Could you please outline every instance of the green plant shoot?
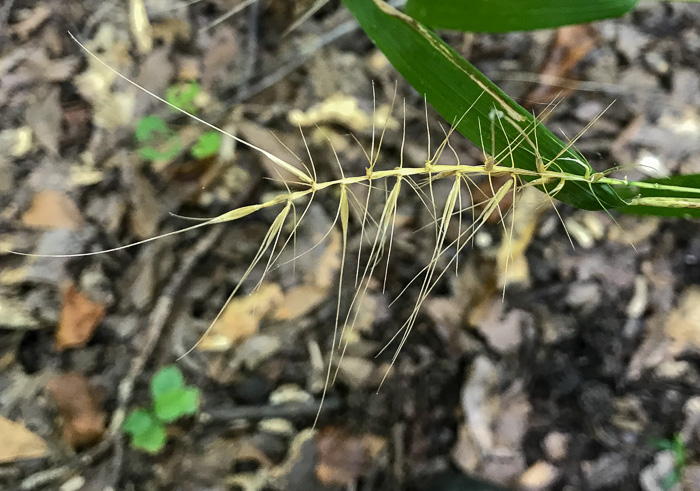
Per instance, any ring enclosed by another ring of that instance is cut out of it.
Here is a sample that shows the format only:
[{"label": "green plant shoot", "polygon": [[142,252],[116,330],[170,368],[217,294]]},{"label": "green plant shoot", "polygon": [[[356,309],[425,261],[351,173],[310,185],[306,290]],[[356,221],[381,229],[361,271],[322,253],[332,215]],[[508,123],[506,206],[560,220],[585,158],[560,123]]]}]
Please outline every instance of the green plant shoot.
[{"label": "green plant shoot", "polygon": [[131,436],[132,447],[155,454],[161,451],[167,442],[167,434],[165,425],[183,417],[196,414],[200,404],[200,391],[195,387],[186,386],[181,372],[177,366],[169,365],[158,371],[151,380],[150,389],[152,404],[151,409],[141,408],[132,411],[124,423],[123,430]]},{"label": "green plant shoot", "polygon": [[219,132],[213,131],[207,131],[200,136],[196,144],[191,148],[190,152],[193,157],[197,159],[204,159],[216,155],[221,147],[222,140],[222,136]]},{"label": "green plant shoot", "polygon": [[162,118],[156,115],[149,115],[142,118],[138,123],[135,129],[134,135],[139,145],[139,155],[144,159],[150,161],[155,161],[168,160],[174,158],[182,149],[182,142],[178,134],[168,127],[168,126]]},{"label": "green plant shoot", "polygon": [[193,114],[197,112],[198,108],[195,103],[195,99],[202,90],[198,82],[192,82],[175,84],[168,88],[166,94],[166,100],[171,104],[176,107]]}]

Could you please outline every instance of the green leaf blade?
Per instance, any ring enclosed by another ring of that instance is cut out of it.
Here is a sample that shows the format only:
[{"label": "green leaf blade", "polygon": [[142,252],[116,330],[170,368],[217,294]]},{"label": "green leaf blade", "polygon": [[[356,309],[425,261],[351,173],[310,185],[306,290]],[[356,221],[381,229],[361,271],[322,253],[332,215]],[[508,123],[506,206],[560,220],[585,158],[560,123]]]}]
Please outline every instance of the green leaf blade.
[{"label": "green leaf blade", "polygon": [[[410,84],[450,123],[460,121],[456,129],[475,144],[489,151],[493,146],[498,154],[503,155],[502,166],[512,166],[531,171],[536,170],[536,152],[546,163],[555,159],[552,169],[582,176],[591,169],[583,157],[563,142],[434,34],[415,20],[399,12],[382,2],[370,0],[343,0],[372,40]],[[557,199],[583,209],[595,210],[618,207],[626,204],[612,187],[606,184],[568,181],[557,194]],[[518,124],[519,130],[508,125],[490,135],[491,120],[489,116],[494,109],[501,111]],[[530,132],[530,140],[537,143],[537,149],[525,143],[512,147],[511,142],[517,141],[524,132]],[[468,115],[462,118],[470,107]]]},{"label": "green leaf blade", "polygon": [[[700,218],[700,174],[688,174],[661,178],[649,179],[641,182],[648,184],[657,184],[658,188],[638,187],[634,189],[634,196],[629,200],[633,203],[640,202],[645,204],[637,204],[621,207],[620,211],[630,214],[688,218]],[[652,206],[655,199],[663,202],[666,206]]]},{"label": "green leaf blade", "polygon": [[551,28],[567,25],[585,23],[620,16],[631,10],[638,4],[639,0],[471,0],[408,0],[405,10],[408,15],[431,27],[476,32],[505,32]]}]

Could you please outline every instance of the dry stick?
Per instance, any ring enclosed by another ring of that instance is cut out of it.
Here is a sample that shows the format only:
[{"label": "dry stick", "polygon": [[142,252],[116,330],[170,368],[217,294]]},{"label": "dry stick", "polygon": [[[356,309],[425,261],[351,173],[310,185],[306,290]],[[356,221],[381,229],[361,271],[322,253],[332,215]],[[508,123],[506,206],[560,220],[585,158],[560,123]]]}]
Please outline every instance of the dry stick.
[{"label": "dry stick", "polygon": [[241,406],[212,408],[204,414],[203,422],[206,424],[213,424],[228,423],[234,420],[239,420],[258,421],[263,419],[280,418],[294,420],[302,420],[317,416],[323,412],[332,412],[337,411],[343,407],[343,402],[340,397],[331,396],[327,396],[324,401],[313,400],[306,402],[275,405]]},{"label": "dry stick", "polygon": [[[234,100],[236,104],[244,101],[281,81],[297,69],[306,63],[315,53],[324,47],[334,42],[340,38],[357,30],[360,26],[356,20],[352,19],[345,22],[332,29],[332,30],[319,36],[307,45],[301,47],[299,51],[294,58],[286,61],[275,71],[266,75],[255,83],[248,86],[246,81],[241,82],[244,88],[238,92]],[[395,6],[405,3],[405,0],[395,0],[388,3]]]},{"label": "dry stick", "polygon": [[[114,412],[105,438],[95,447],[78,458],[76,467],[85,467],[91,465],[112,447],[116,454],[112,478],[116,481],[120,473],[122,448],[121,429],[136,381],[143,372],[145,365],[151,356],[176,305],[176,299],[197,263],[209,252],[224,232],[224,227],[212,227],[187,255],[181,267],[173,276],[165,291],[159,298],[148,319],[148,328],[140,352],[133,358],[128,372],[119,384],[117,396],[117,408]],[[21,482],[19,490],[27,491],[36,489],[56,480],[62,479],[75,470],[74,466],[64,465],[33,474]]]}]

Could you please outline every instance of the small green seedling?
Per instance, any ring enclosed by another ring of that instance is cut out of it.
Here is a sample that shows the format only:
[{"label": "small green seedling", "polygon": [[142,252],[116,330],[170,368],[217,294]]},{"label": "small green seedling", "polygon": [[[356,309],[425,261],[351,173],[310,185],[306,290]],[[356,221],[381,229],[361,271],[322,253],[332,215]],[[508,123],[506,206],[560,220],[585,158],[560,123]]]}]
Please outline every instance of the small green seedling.
[{"label": "small green seedling", "polygon": [[169,365],[158,371],[151,380],[150,389],[153,407],[134,409],[123,424],[123,430],[131,436],[132,447],[153,454],[159,453],[165,447],[167,436],[165,425],[185,416],[193,415],[197,412],[200,402],[200,391],[195,387],[186,386],[181,371],[174,365]]},{"label": "small green seedling", "polygon": [[216,155],[221,147],[222,141],[222,135],[216,131],[207,131],[200,136],[196,144],[191,148],[190,152],[193,157],[200,160]]},{"label": "small green seedling", "polygon": [[685,445],[680,434],[676,434],[672,439],[657,440],[654,445],[659,449],[671,451],[674,458],[674,469],[663,477],[662,485],[665,490],[669,490],[679,483],[680,483],[683,472],[687,464],[687,458]]},{"label": "small green seedling", "polygon": [[182,150],[182,142],[178,134],[168,127],[165,121],[160,117],[156,115],[149,115],[142,118],[138,123],[135,129],[135,137],[139,145],[139,154],[144,160],[155,161],[168,160],[173,158]]},{"label": "small green seedling", "polygon": [[[166,101],[174,106],[192,114],[196,113],[199,108],[197,106],[194,101],[201,91],[201,87],[198,83],[193,81],[193,82],[174,84],[167,89],[166,96]],[[175,108],[171,110],[178,112]]]}]

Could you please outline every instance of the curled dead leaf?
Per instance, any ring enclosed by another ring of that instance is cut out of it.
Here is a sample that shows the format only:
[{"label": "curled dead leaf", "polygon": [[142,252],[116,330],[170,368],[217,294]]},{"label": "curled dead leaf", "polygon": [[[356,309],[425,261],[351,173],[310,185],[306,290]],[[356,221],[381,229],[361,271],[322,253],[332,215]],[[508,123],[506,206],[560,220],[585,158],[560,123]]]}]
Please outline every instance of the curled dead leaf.
[{"label": "curled dead leaf", "polygon": [[83,346],[91,339],[96,328],[102,320],[105,314],[105,306],[88,298],[84,293],[80,292],[74,284],[70,284],[63,293],[62,308],[58,328],[55,336],[57,349],[61,351],[65,349]]},{"label": "curled dead leaf", "polygon": [[377,459],[386,446],[386,439],[373,434],[355,435],[350,435],[338,429],[332,428],[320,433],[317,438],[318,456],[315,470],[317,478],[326,485],[339,485],[350,486],[360,477],[366,473],[373,460]]},{"label": "curled dead leaf", "polygon": [[102,409],[101,400],[96,391],[83,376],[76,372],[70,372],[59,375],[47,384],[47,389],[55,402],[58,409],[64,440],[74,448],[78,448],[95,443],[100,440],[106,429],[106,412]]}]

